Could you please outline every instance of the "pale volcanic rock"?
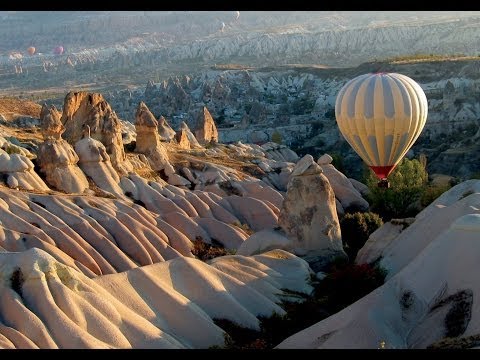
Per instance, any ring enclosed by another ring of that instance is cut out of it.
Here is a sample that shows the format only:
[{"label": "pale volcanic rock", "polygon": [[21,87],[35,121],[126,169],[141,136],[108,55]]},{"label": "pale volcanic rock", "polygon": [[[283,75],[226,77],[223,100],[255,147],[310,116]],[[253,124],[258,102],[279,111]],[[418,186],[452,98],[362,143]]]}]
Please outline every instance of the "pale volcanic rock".
[{"label": "pale volcanic rock", "polygon": [[92,138],[99,141],[105,146],[106,150],[110,157],[113,166],[122,176],[131,171],[131,165],[126,158],[123,145],[122,134],[122,125],[116,114],[111,108],[102,95],[98,93],[78,92],[69,92],[65,97],[61,121],[66,129],[63,137],[72,145],[76,144],[83,136],[85,130],[85,126],[89,125]]},{"label": "pale volcanic rock", "polygon": [[218,220],[228,224],[239,222],[239,219],[233,214],[220,205],[208,192],[198,191],[200,190],[195,190],[194,192],[201,200],[207,204],[211,211],[213,216]]},{"label": "pale volcanic rock", "polygon": [[144,208],[126,201],[95,197],[28,194],[24,192],[18,195],[10,190],[0,191],[0,246],[7,251],[23,251],[33,247],[41,248],[66,265],[74,266],[89,277],[128,270],[140,265],[146,265],[182,256],[192,257],[190,250],[192,245],[188,237]]},{"label": "pale volcanic rock", "polygon": [[227,256],[214,259],[208,264],[192,258],[179,257],[166,262],[141,267],[117,274],[101,276],[91,279],[74,268],[62,263],[41,249],[31,249],[27,251],[0,253],[0,264],[2,283],[0,290],[0,315],[6,326],[0,327],[0,345],[9,348],[204,348],[224,345],[225,331],[213,323],[213,319],[222,318],[252,329],[260,330],[260,316],[285,315],[285,311],[278,305],[284,300],[289,300],[293,297],[289,292],[311,293],[313,289],[308,283],[311,271],[305,261],[279,249],[251,257],[239,256]]},{"label": "pale volcanic rock", "polygon": [[207,232],[199,225],[189,217],[183,214],[175,212],[172,212],[165,214],[161,217],[172,226],[183,233],[189,240],[193,242],[197,238],[207,243],[211,244],[211,239]]},{"label": "pale volcanic rock", "polygon": [[348,179],[356,190],[364,197],[368,195],[370,192],[368,186],[357,180],[352,178],[348,178]]},{"label": "pale volcanic rock", "polygon": [[[323,173],[328,179],[334,191],[335,195],[342,205],[343,209],[348,210],[350,207],[356,211],[367,211],[369,207],[368,202],[364,199],[359,191],[355,188],[350,180],[330,163],[324,163],[321,156],[317,163],[321,166]],[[320,164],[321,161],[324,164]],[[322,156],[329,155],[326,154]]]},{"label": "pale volcanic rock", "polygon": [[214,121],[210,113],[206,107],[203,107],[200,112],[197,118],[195,130],[195,137],[199,143],[204,145],[211,142],[216,143],[218,142],[218,132]]},{"label": "pale volcanic rock", "polygon": [[105,191],[109,192],[118,196],[123,197],[123,192],[119,185],[120,179],[117,173],[110,162],[110,157],[107,152],[105,146],[100,142],[90,137],[88,132],[86,137],[78,141],[75,145],[75,151],[79,158],[79,166],[86,175],[90,177],[99,188]]},{"label": "pale volcanic rock", "polygon": [[11,142],[0,136],[0,148],[8,153],[12,153],[21,155],[26,157],[29,159],[35,159],[36,155],[31,153],[29,150],[21,146],[16,145]]},{"label": "pale volcanic rock", "polygon": [[469,180],[465,182],[457,185],[443,194],[417,215],[413,223],[407,227],[382,250],[381,255],[382,256],[381,265],[389,271],[387,277],[390,277],[397,273],[411,261],[441,233],[449,228],[452,223],[458,218],[464,215],[480,213],[480,180]]},{"label": "pale volcanic rock", "polygon": [[84,174],[77,165],[79,159],[72,146],[60,137],[65,130],[60,120],[60,114],[53,105],[50,109],[44,104],[41,111],[41,128],[44,135],[45,141],[39,146],[37,156],[40,169],[45,175],[46,181],[56,189],[69,193],[82,193],[90,187]]},{"label": "pale volcanic rock", "polygon": [[4,174],[6,177],[6,182],[9,187],[14,188],[18,188],[28,190],[51,191],[40,177],[34,172],[34,164],[26,156],[18,154],[9,154],[2,149],[0,149],[0,174]]},{"label": "pale volcanic rock", "polygon": [[[143,203],[147,209],[160,215],[166,214],[170,212],[179,212],[187,216],[188,216],[186,212],[174,202],[170,199],[161,194],[158,190],[151,186],[147,180],[137,175],[132,174],[128,178],[135,184],[137,191],[136,197],[134,199]],[[165,183],[161,185],[167,185]]]},{"label": "pale volcanic rock", "polygon": [[161,141],[169,142],[175,139],[176,134],[167,121],[164,116],[159,116],[161,117],[157,120],[158,122],[158,130],[159,136]]},{"label": "pale volcanic rock", "polygon": [[239,183],[245,191],[248,196],[264,201],[267,201],[273,204],[278,208],[281,208],[284,198],[282,194],[266,184],[262,181],[243,181]]},{"label": "pale volcanic rock", "polygon": [[251,229],[255,231],[266,229],[272,229],[278,226],[278,219],[276,214],[262,201],[253,197],[232,195],[225,198],[233,208],[234,213],[241,222],[248,224]]},{"label": "pale volcanic rock", "polygon": [[408,218],[406,219],[393,219],[383,225],[372,233],[364,245],[357,254],[355,261],[357,264],[372,263],[379,259],[383,255],[383,251],[398,237],[403,230],[412,224],[416,220],[413,218]]},{"label": "pale volcanic rock", "polygon": [[56,140],[47,140],[39,146],[37,155],[40,171],[44,173],[47,181],[50,185],[59,190],[69,193],[83,193],[89,186],[86,176],[77,165],[79,158],[69,143],[62,139]]},{"label": "pale volcanic rock", "polygon": [[266,230],[262,230],[255,233],[248,237],[240,246],[237,250],[236,254],[239,255],[249,256],[258,254],[269,251],[275,249],[282,249],[288,251],[292,251],[292,241],[288,239],[285,235],[280,232],[275,230],[268,229]]},{"label": "pale volcanic rock", "polygon": [[188,136],[187,131],[183,129],[180,129],[176,134],[175,138],[178,145],[180,149],[183,149],[188,150],[192,148],[193,148],[190,143]]},{"label": "pale volcanic rock", "polygon": [[157,128],[158,126],[158,122],[148,108],[143,102],[140,102],[135,115],[135,126],[137,134],[135,151],[144,154],[148,159],[153,170],[156,171],[164,170],[168,168],[170,173],[173,169],[169,163],[168,154],[162,143],[161,143]]},{"label": "pale volcanic rock", "polygon": [[53,104],[49,107],[45,104],[43,104],[40,114],[40,127],[45,139],[58,139],[62,136],[60,135],[66,130],[61,121],[61,114]]},{"label": "pale volcanic rock", "polygon": [[199,225],[208,233],[210,237],[221,243],[225,248],[230,249],[237,249],[245,240],[248,236],[236,227],[222,222],[213,218],[191,218]]},{"label": "pale volcanic rock", "polygon": [[191,149],[202,148],[202,147],[198,141],[195,136],[191,131],[187,124],[186,124],[183,120],[180,127],[180,129],[177,133],[176,138],[181,148],[187,149]]},{"label": "pale volcanic rock", "polygon": [[122,141],[124,145],[130,144],[131,142],[136,141],[136,132],[135,125],[128,121],[123,120],[119,119],[122,129]]},{"label": "pale volcanic rock", "polygon": [[310,259],[320,262],[319,268],[338,256],[346,256],[343,250],[340,228],[335,205],[335,195],[327,178],[322,174],[322,170],[319,165],[315,163],[311,155],[306,155],[296,164],[289,182],[287,191],[278,220],[279,224],[286,233],[288,238],[292,240],[295,251],[300,254],[304,254]]},{"label": "pale volcanic rock", "polygon": [[320,156],[317,162],[320,165],[327,165],[332,163],[333,159],[329,154],[325,154],[321,156]]},{"label": "pale volcanic rock", "polygon": [[[480,312],[476,294],[480,289],[477,275],[480,228],[480,214],[472,213],[459,216],[431,238],[428,244],[410,258],[404,267],[380,287],[341,311],[314,325],[284,340],[277,348],[364,348],[377,349],[383,341],[385,348],[423,348],[443,340],[448,347],[467,347],[469,337],[476,336],[480,330]],[[431,213],[431,221],[442,221],[442,215]],[[403,243],[403,247],[409,247],[412,243]]]}]

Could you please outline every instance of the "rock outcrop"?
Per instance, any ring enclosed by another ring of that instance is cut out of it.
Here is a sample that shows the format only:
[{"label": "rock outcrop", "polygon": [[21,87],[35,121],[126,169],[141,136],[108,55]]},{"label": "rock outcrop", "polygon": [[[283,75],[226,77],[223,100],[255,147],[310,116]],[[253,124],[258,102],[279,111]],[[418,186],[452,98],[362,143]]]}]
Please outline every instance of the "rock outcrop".
[{"label": "rock outcrop", "polygon": [[161,141],[169,142],[175,139],[176,132],[175,134],[175,132],[168,123],[164,116],[160,116],[158,120],[158,131],[160,138]]},{"label": "rock outcrop", "polygon": [[[397,242],[392,249],[405,255],[411,252],[410,247],[424,235],[428,235],[428,245],[416,246],[401,271],[395,270],[395,274],[383,285],[341,311],[314,325],[284,340],[278,348],[347,348],[358,349],[363,348],[376,349],[380,348],[393,349],[438,348],[461,349],[478,347],[478,338],[480,319],[480,308],[477,299],[480,289],[478,278],[478,256],[480,249],[480,214],[472,206],[469,210],[477,212],[462,215],[457,211],[457,217],[432,236],[418,228],[412,241]],[[430,214],[429,222],[437,226],[446,220],[441,210]],[[471,203],[479,204],[478,194],[468,195]],[[408,229],[416,226],[416,221],[398,237],[408,241],[411,236],[402,236]]]},{"label": "rock outcrop", "polygon": [[141,102],[137,109],[135,120],[135,126],[137,134],[135,151],[144,154],[147,158],[153,170],[158,171],[164,170],[167,175],[173,174],[175,169],[170,165],[167,152],[160,140],[160,137],[157,129],[158,127],[158,123],[154,116],[143,102]]},{"label": "rock outcrop", "polygon": [[63,112],[61,120],[66,129],[64,135],[65,139],[74,146],[82,137],[87,124],[90,128],[91,137],[99,141],[104,145],[114,167],[122,176],[131,171],[131,166],[127,160],[123,145],[122,134],[122,126],[120,121],[115,113],[100,93],[76,92],[69,92],[66,96],[64,102]]},{"label": "rock outcrop", "polygon": [[79,159],[79,165],[83,172],[92,179],[95,184],[101,189],[112,194],[119,196],[123,196],[123,192],[119,185],[120,180],[119,176],[111,164],[110,159],[105,147],[101,142],[94,139],[90,136],[90,130],[87,124],[85,137],[77,142],[75,145],[75,151],[78,155]]},{"label": "rock outcrop", "polygon": [[344,210],[353,212],[358,211],[364,212],[368,210],[369,204],[362,196],[360,192],[355,188],[350,180],[342,173],[335,168],[331,163],[332,159],[330,155],[325,154],[318,159],[317,163],[321,166],[323,173],[328,179],[337,199],[339,200]]},{"label": "rock outcrop", "polygon": [[260,317],[275,313],[281,316],[287,313],[278,305],[283,300],[294,299],[287,291],[308,294],[313,290],[308,283],[310,271],[306,262],[284,251],[278,250],[250,257],[238,256],[228,256],[215,259],[208,264],[196,259],[181,257],[149,266],[140,267],[123,273],[97,277],[92,279],[40,249],[32,249],[22,252],[0,253],[0,268],[5,279],[0,290],[0,316],[4,325],[0,329],[0,348],[65,348],[70,349],[153,348],[174,349],[185,348],[206,348],[225,345],[225,330],[214,323],[215,318],[227,319],[242,326],[256,330],[260,329]]},{"label": "rock outcrop", "polygon": [[218,143],[218,132],[214,121],[210,113],[206,107],[203,107],[199,114],[197,118],[195,129],[195,136],[199,143],[203,145],[210,143]]},{"label": "rock outcrop", "polygon": [[61,114],[53,104],[49,107],[45,104],[43,104],[40,114],[40,125],[43,135],[45,139],[60,139],[62,134],[66,131],[61,121]]},{"label": "rock outcrop", "polygon": [[335,205],[335,195],[327,178],[323,175],[320,166],[316,164],[311,155],[305,155],[296,165],[291,175],[286,194],[278,220],[279,224],[292,242],[296,253],[305,257],[315,271],[319,271],[337,256],[346,257],[342,244],[340,227]]},{"label": "rock outcrop", "polygon": [[48,107],[44,104],[41,111],[41,128],[44,135],[45,141],[39,146],[37,155],[40,171],[44,173],[47,182],[56,189],[69,193],[83,193],[89,186],[87,179],[84,174],[77,165],[79,159],[73,148],[68,142],[61,138],[61,134],[66,130],[60,120],[60,114],[54,106]]},{"label": "rock outcrop", "polygon": [[28,157],[16,153],[10,154],[0,148],[0,172],[5,178],[6,184],[11,188],[29,190],[48,191],[50,190],[43,180],[38,176],[34,170],[34,165]]},{"label": "rock outcrop", "polygon": [[182,122],[181,125],[180,129],[176,134],[176,138],[177,142],[182,149],[189,149],[202,148],[202,147],[197,140],[185,122]]}]

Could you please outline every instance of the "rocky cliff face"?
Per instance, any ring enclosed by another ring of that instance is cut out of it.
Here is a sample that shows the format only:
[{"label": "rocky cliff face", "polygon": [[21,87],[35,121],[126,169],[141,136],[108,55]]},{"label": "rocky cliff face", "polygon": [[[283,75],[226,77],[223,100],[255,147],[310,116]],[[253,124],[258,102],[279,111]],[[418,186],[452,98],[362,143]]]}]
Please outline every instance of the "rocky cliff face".
[{"label": "rocky cliff face", "polygon": [[195,136],[197,140],[201,144],[214,143],[218,143],[218,132],[214,121],[210,113],[206,107],[203,107],[198,116],[196,124],[195,132]]},{"label": "rocky cliff face", "polygon": [[322,168],[316,164],[311,155],[307,155],[297,163],[290,176],[286,196],[281,209],[278,222],[289,238],[293,239],[293,246],[296,253],[305,257],[314,271],[321,271],[334,259],[340,256],[346,258],[342,245],[341,234],[335,203],[335,194],[328,180],[322,173]]},{"label": "rocky cliff face", "polygon": [[122,126],[117,116],[101,94],[97,93],[77,92],[69,92],[65,98],[61,120],[66,129],[64,135],[65,139],[71,144],[74,144],[82,138],[87,126],[90,128],[90,136],[99,141],[104,145],[112,163],[116,170],[123,174],[132,169],[126,160],[126,156],[124,151],[122,137]]}]

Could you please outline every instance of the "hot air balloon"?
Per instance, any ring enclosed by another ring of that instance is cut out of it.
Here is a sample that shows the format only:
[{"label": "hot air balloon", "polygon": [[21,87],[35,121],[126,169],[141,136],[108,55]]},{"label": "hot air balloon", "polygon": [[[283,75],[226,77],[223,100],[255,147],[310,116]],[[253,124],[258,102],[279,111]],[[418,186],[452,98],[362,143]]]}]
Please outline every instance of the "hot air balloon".
[{"label": "hot air balloon", "polygon": [[372,170],[380,180],[378,185],[382,187],[389,187],[388,176],[402,159],[417,139],[424,127],[427,118],[428,106],[425,94],[421,87],[412,79],[404,75],[396,73],[369,73],[357,77],[347,82],[340,91],[336,99],[335,110],[336,120],[340,131],[348,143]]},{"label": "hot air balloon", "polygon": [[223,32],[226,26],[224,22],[222,22],[221,25],[221,30],[219,31]]},{"label": "hot air balloon", "polygon": [[27,51],[29,55],[34,55],[36,50],[35,47],[31,46],[27,48]]},{"label": "hot air balloon", "polygon": [[64,50],[63,46],[58,46],[56,47],[55,47],[53,51],[55,53],[53,54],[59,55],[63,54]]}]

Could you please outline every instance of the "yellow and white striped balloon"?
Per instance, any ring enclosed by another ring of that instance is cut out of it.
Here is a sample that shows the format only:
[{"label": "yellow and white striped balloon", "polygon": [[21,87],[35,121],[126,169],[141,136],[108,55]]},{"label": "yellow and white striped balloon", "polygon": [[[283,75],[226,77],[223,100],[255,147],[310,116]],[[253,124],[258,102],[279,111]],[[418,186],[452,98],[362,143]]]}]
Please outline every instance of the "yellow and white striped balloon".
[{"label": "yellow and white striped balloon", "polygon": [[340,131],[350,145],[357,153],[372,169],[380,179],[386,178],[400,161],[418,138],[426,123],[428,108],[427,99],[423,90],[415,81],[404,75],[396,73],[369,73],[357,77],[351,80],[344,85],[337,96],[335,108],[336,120]]}]

